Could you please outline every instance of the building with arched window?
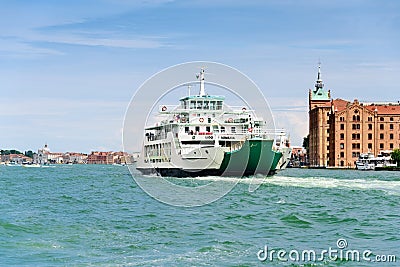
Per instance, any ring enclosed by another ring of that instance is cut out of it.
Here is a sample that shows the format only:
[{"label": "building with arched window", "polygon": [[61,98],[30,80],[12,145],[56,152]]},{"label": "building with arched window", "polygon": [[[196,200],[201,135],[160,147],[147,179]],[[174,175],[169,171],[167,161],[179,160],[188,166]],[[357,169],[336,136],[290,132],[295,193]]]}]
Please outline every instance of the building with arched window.
[{"label": "building with arched window", "polygon": [[338,98],[339,99],[331,99],[330,92],[325,90],[321,78],[320,65],[318,71],[318,77],[315,89],[309,91],[309,162],[312,167],[344,167],[355,168],[355,162],[358,158],[360,154],[370,152],[376,156],[383,152],[389,152],[396,148],[400,148],[400,103],[380,103],[376,102],[372,103],[361,103],[356,99],[352,102]]}]

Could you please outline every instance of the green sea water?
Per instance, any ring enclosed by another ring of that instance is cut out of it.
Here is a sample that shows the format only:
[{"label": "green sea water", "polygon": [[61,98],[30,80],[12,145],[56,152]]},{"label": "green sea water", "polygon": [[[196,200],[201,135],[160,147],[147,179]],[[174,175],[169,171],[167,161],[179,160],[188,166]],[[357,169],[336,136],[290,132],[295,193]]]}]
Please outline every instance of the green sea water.
[{"label": "green sea water", "polygon": [[[400,266],[400,172],[366,172],[350,170],[322,170],[288,169],[272,177],[256,178],[261,185],[255,192],[248,192],[250,179],[241,179],[231,192],[212,204],[193,208],[174,207],[156,201],[137,186],[126,167],[101,165],[62,165],[46,168],[31,168],[0,166],[0,266],[282,266]],[[318,253],[329,248],[338,250],[338,238],[348,245],[340,251],[356,250],[361,252],[370,251],[368,260],[376,260],[376,256],[394,255],[396,262],[373,262],[360,259],[336,259],[325,255],[322,259],[299,261],[288,259],[288,252],[295,251],[313,250]],[[286,259],[268,258],[261,262],[266,247],[268,252],[282,250],[287,252]],[[206,177],[201,182],[209,180],[224,183],[238,182],[234,178]],[[187,179],[178,182],[192,184],[197,180]]]}]

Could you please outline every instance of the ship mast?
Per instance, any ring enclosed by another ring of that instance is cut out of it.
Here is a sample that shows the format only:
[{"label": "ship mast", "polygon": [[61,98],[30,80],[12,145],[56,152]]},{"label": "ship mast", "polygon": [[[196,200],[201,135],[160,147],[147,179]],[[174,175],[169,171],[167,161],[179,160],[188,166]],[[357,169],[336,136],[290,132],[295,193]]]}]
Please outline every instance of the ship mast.
[{"label": "ship mast", "polygon": [[203,96],[207,95],[205,93],[205,81],[204,83],[205,78],[204,75],[205,77],[205,72],[204,68],[201,68],[201,70],[199,74],[195,76],[199,79],[200,79],[200,89],[199,96]]}]

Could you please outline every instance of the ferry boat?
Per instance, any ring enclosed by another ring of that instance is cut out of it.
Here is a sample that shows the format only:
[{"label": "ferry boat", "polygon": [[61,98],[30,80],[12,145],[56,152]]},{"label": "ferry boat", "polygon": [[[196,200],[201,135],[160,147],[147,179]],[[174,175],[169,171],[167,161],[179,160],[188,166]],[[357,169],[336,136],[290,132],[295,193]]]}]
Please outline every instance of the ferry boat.
[{"label": "ferry boat", "polygon": [[370,152],[366,153],[361,154],[356,162],[356,169],[361,170],[373,170],[375,169],[375,165],[374,161],[375,159],[374,155]]},{"label": "ferry boat", "polygon": [[189,95],[180,99],[180,105],[175,106],[161,105],[158,113],[164,118],[154,126],[146,127],[143,148],[137,162],[136,168],[144,174],[157,174],[162,176],[183,177],[193,177],[213,175],[220,176],[248,176],[258,174],[266,175],[275,173],[283,152],[273,150],[274,140],[274,133],[266,128],[264,120],[246,107],[230,107],[224,103],[226,97],[217,95],[209,95],[205,93],[205,72],[202,68],[198,76],[200,88],[198,95]]},{"label": "ferry boat", "polygon": [[381,151],[376,157],[370,152],[362,154],[360,154],[359,158],[356,162],[356,168],[359,170],[374,170],[378,168],[395,167],[397,167],[397,165],[391,158],[391,151]]},{"label": "ferry boat", "polygon": [[276,167],[276,171],[285,170],[290,161],[292,154],[292,149],[290,146],[289,138],[285,130],[286,129],[277,129],[275,132],[276,139],[275,144],[274,150],[281,153],[282,155]]}]

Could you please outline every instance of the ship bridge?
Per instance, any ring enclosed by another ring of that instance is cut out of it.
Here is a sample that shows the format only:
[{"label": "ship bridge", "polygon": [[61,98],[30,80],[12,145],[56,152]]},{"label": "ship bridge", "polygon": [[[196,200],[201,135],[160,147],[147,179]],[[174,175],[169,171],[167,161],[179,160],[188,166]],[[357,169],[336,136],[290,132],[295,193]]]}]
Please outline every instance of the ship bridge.
[{"label": "ship bridge", "polygon": [[185,110],[187,109],[192,110],[222,110],[224,102],[223,104],[225,97],[223,96],[209,95],[204,95],[202,96],[198,95],[194,95],[192,96],[187,96],[180,99],[181,104],[181,108]]}]

